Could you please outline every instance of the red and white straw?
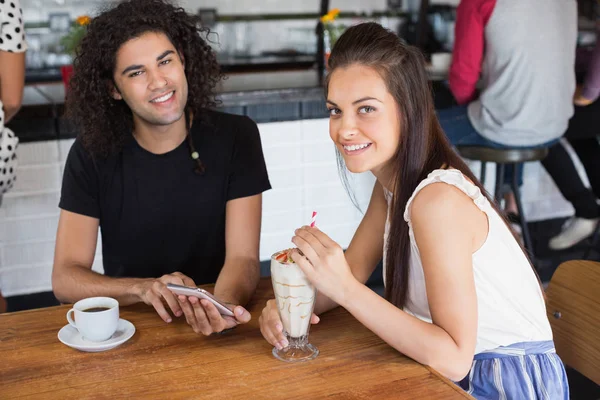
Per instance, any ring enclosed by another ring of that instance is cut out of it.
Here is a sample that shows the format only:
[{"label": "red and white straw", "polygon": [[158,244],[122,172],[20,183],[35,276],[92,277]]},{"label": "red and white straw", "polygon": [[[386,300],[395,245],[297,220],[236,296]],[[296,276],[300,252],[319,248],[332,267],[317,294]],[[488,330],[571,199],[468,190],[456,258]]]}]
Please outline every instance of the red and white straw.
[{"label": "red and white straw", "polygon": [[312,215],[310,227],[315,227],[316,221],[317,212],[313,210]]}]

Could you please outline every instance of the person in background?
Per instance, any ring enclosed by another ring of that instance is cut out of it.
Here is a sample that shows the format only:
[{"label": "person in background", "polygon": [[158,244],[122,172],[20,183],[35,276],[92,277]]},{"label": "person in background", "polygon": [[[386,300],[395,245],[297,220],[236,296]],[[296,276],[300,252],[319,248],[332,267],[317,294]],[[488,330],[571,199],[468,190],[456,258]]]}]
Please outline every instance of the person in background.
[{"label": "person in background", "polygon": [[548,247],[553,250],[561,250],[569,248],[592,235],[597,228],[600,218],[600,145],[599,141],[600,129],[600,102],[598,98],[600,94],[600,19],[597,19],[597,41],[590,54],[583,49],[578,50],[578,69],[584,70],[579,75],[584,75],[583,84],[578,86],[574,96],[575,112],[570,122],[565,137],[582,163],[591,186],[591,190],[585,187],[570,156],[561,142],[551,147],[548,155],[542,163],[565,199],[571,203],[576,213],[564,223],[560,232],[549,240]]},{"label": "person in background", "polygon": [[[211,111],[215,104],[213,90],[220,77],[220,70],[212,49],[202,38],[199,18],[163,0],[132,0],[119,3],[92,20],[78,50],[67,98],[67,112],[80,133],[69,153],[64,170],[52,282],[55,295],[61,302],[74,302],[85,297],[106,296],[116,298],[121,305],[143,302],[153,307],[166,323],[173,321],[168,309],[177,317],[184,316],[195,332],[210,335],[250,321],[250,313],[243,307],[254,293],[260,277],[259,256],[262,192],[270,188],[257,125],[248,118]],[[193,286],[216,282],[214,296],[230,305],[236,317],[222,317],[215,306],[208,301],[176,296],[165,287],[169,283]],[[103,275],[92,271],[99,228],[102,234]]]},{"label": "person in background", "polygon": [[[15,133],[5,126],[17,113],[21,106],[25,77],[25,53],[27,49],[22,12],[19,0],[0,1],[0,206],[3,194],[14,186],[17,170],[17,158],[16,151],[19,141]],[[6,312],[6,302],[0,292],[0,313]]]},{"label": "person in background", "polygon": [[[292,258],[317,289],[316,315],[340,305],[396,350],[435,369],[478,399],[567,399],[569,394],[565,369],[555,350],[541,285],[525,253],[499,211],[463,160],[456,154],[437,121],[423,57],[418,49],[406,45],[397,35],[375,23],[366,23],[349,28],[336,42],[329,61],[330,69],[325,88],[330,117],[329,133],[346,168],[353,173],[371,172],[377,179],[368,208],[346,252],[326,234],[315,227],[301,227],[291,240],[299,250],[292,251]],[[275,301],[269,300],[260,317],[261,332],[267,341],[278,348],[287,346]],[[370,290],[365,283],[382,258],[384,268],[385,298]],[[318,316],[312,315],[312,323],[318,322]]]},{"label": "person in background", "polygon": [[[575,89],[574,61],[577,32],[577,5],[575,0],[502,0],[461,0],[456,12],[455,40],[449,78],[449,86],[459,106],[438,111],[438,116],[443,129],[453,145],[485,146],[494,148],[546,146],[557,141],[566,131],[569,119],[573,113],[572,96]],[[516,214],[516,204],[512,195],[507,195],[505,211]],[[506,179],[512,177],[512,168],[506,168]],[[519,183],[522,184],[522,171],[519,171]],[[481,80],[481,91],[476,89]]]}]

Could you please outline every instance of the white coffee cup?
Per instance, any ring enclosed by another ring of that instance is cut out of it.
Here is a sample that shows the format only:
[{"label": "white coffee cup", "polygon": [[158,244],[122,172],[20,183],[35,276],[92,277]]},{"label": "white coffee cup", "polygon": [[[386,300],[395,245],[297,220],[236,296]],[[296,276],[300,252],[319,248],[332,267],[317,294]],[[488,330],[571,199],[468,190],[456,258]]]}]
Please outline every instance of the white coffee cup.
[{"label": "white coffee cup", "polygon": [[[69,324],[79,331],[82,336],[86,339],[95,342],[100,342],[109,339],[116,331],[119,320],[119,304],[117,300],[107,297],[93,297],[80,300],[74,304],[73,308],[68,311],[66,316]],[[75,320],[72,319],[71,313],[74,313]]]}]

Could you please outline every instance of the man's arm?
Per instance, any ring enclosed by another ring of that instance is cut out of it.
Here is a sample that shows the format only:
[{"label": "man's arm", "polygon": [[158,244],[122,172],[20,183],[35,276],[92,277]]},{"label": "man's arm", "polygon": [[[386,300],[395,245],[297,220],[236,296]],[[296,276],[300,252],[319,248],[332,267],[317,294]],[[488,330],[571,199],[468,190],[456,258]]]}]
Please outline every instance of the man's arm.
[{"label": "man's arm", "polygon": [[[182,315],[181,306],[174,295],[166,287],[166,283],[173,283],[190,286],[195,286],[193,280],[180,273],[169,274],[157,279],[147,278],[115,278],[96,273],[92,269],[96,247],[99,223],[98,219],[63,210],[61,210],[57,235],[52,281],[53,291],[59,301],[70,303],[87,297],[104,296],[115,298],[123,306],[139,302],[143,302],[154,307],[163,320],[170,322],[171,318],[163,303],[163,298],[177,317]],[[190,307],[187,303],[182,307]]]},{"label": "man's arm", "polygon": [[259,248],[262,208],[262,194],[227,201],[226,208],[226,228],[225,232],[226,248],[226,259],[222,270],[217,280],[215,288],[215,297],[236,305],[245,305],[250,299],[257,287],[260,276]]},{"label": "man's arm", "polygon": [[58,228],[52,277],[53,292],[59,301],[67,303],[75,302],[83,298],[97,296],[106,296],[116,298],[122,306],[141,301],[133,289],[135,284],[141,281],[136,279],[115,279],[97,273],[92,270],[98,234],[99,223],[98,219],[66,211],[61,209]]},{"label": "man's arm", "polygon": [[201,333],[207,336],[217,332],[232,328],[241,323],[248,323],[251,318],[250,314],[244,307],[255,292],[260,276],[259,253],[259,246],[262,206],[262,194],[229,200],[226,205],[226,225],[225,230],[226,252],[225,262],[216,283],[214,293],[217,298],[231,305],[235,315],[234,317],[224,317],[220,315],[216,307],[205,299],[200,301],[194,297],[179,296],[179,301],[183,305],[192,307],[183,310],[187,321],[196,333]]},{"label": "man's arm", "polygon": [[471,102],[476,96],[476,86],[480,74],[485,45],[484,30],[495,6],[496,0],[462,0],[456,11],[455,40],[449,77],[450,88],[457,102],[462,105]]}]

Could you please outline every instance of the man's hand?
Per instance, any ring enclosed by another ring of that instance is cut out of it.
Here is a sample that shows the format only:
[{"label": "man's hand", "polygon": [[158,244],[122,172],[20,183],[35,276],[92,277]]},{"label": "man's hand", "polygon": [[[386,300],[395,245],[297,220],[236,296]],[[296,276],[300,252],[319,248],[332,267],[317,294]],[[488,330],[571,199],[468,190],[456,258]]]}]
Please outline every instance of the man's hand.
[{"label": "man's hand", "polygon": [[165,322],[170,323],[172,320],[170,315],[166,309],[163,300],[167,303],[173,314],[178,317],[185,313],[193,312],[192,308],[190,304],[180,304],[176,296],[165,286],[169,283],[192,287],[196,287],[194,280],[179,272],[174,273],[165,275],[157,279],[145,281],[136,285],[136,291],[138,296],[145,304],[153,306],[159,315]]},{"label": "man's hand", "polygon": [[206,336],[236,327],[239,324],[243,324],[249,322],[251,318],[250,313],[242,306],[226,303],[226,304],[234,313],[235,317],[226,316],[222,316],[216,307],[210,301],[190,296],[188,297],[179,295],[179,303],[181,304],[186,320],[196,333],[205,335]]}]

